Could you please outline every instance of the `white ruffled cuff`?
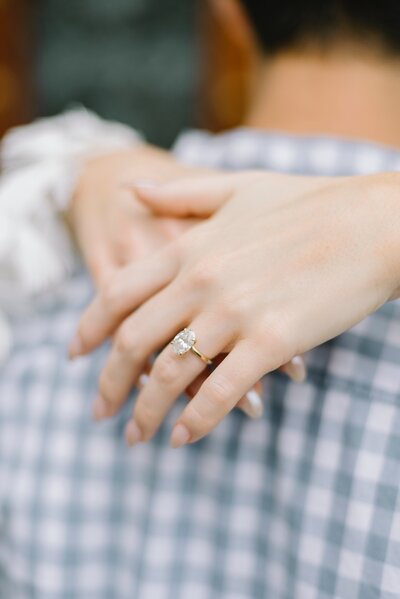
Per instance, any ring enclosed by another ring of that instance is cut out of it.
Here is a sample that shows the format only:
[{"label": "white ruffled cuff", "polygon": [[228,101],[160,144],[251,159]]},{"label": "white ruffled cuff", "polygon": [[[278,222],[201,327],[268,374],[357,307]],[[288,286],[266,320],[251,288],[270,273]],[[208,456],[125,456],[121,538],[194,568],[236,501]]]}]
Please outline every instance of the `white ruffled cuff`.
[{"label": "white ruffled cuff", "polygon": [[62,216],[72,196],[83,162],[93,156],[129,148],[143,140],[138,133],[125,125],[105,121],[81,107],[56,117],[41,119],[29,125],[16,128],[7,133],[1,144],[0,151],[1,176],[0,181],[0,360],[6,355],[10,344],[10,335],[4,313],[35,305],[38,298],[64,280],[73,270],[77,262],[76,254]]}]

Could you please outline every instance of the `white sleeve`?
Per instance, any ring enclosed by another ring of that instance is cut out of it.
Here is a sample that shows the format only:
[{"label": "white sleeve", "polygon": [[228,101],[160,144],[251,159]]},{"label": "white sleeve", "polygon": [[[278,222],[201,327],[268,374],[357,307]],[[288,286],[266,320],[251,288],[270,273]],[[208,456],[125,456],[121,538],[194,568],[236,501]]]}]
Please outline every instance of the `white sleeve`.
[{"label": "white sleeve", "polygon": [[4,315],[9,311],[32,305],[41,294],[46,294],[68,276],[77,264],[77,256],[63,219],[63,214],[72,196],[82,164],[90,157],[131,147],[142,140],[141,136],[134,130],[124,125],[105,121],[81,107],[56,117],[41,119],[29,125],[16,128],[7,133],[0,147],[0,361],[10,343],[10,335]]}]

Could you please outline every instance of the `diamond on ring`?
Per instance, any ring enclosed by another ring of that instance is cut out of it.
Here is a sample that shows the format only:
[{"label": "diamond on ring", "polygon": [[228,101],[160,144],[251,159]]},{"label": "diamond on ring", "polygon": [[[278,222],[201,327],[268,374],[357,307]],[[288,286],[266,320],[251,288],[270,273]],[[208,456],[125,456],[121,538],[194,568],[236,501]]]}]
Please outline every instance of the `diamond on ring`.
[{"label": "diamond on ring", "polygon": [[196,335],[194,331],[189,328],[185,328],[177,334],[171,342],[170,342],[173,348],[173,351],[179,356],[183,355],[190,351],[191,351],[198,357],[206,364],[210,366],[213,364],[212,359],[207,356],[200,351],[195,345],[196,339]]},{"label": "diamond on ring", "polygon": [[177,334],[171,342],[172,347],[174,352],[178,355],[182,355],[186,353],[191,350],[194,345],[196,341],[196,335],[194,331],[189,328],[185,328]]}]

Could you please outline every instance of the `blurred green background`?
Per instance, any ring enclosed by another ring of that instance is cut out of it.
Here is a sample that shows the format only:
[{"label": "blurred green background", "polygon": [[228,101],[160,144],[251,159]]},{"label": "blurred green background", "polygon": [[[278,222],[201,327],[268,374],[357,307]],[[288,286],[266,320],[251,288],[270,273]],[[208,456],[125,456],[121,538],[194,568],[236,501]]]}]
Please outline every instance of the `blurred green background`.
[{"label": "blurred green background", "polygon": [[36,76],[40,115],[56,114],[74,103],[81,103],[105,117],[128,123],[144,132],[149,141],[168,147],[180,130],[193,122],[193,99],[196,45],[195,16],[196,0],[36,0],[37,51],[38,55]]}]

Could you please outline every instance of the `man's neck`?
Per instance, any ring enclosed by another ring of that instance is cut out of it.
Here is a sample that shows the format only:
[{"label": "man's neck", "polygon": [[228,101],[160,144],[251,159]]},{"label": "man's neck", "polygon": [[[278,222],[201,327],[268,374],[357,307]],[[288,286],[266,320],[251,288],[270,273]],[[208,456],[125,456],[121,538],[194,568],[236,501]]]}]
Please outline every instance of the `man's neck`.
[{"label": "man's neck", "polygon": [[400,148],[400,60],[390,60],[368,55],[357,54],[353,51],[337,51],[326,54],[307,53],[303,54],[283,54],[264,62],[257,75],[257,86],[245,124],[257,128],[278,130],[299,134],[324,134],[372,141]]}]

